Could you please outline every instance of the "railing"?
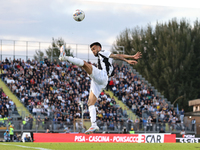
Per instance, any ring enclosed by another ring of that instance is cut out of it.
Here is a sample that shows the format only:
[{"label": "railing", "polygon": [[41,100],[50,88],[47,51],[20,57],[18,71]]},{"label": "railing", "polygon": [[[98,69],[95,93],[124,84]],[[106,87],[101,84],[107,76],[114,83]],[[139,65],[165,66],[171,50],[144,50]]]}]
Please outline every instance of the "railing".
[{"label": "railing", "polygon": [[[133,128],[133,130],[137,133],[158,133],[162,130],[166,132],[167,133],[179,133],[183,130],[187,133],[191,133],[195,134],[196,132],[196,125],[198,128],[199,124],[191,124],[187,125],[182,123],[161,123],[163,122],[157,123],[140,123],[126,122],[122,122],[114,123],[113,127],[110,123],[105,123],[107,122],[99,123],[101,122],[97,123],[100,129],[99,132],[106,132],[111,133],[113,132],[118,133],[122,133],[125,129],[127,133],[128,132]],[[76,132],[83,133],[89,128],[85,126],[85,122],[83,126],[82,127],[82,122],[76,123],[78,122],[72,121],[74,122],[58,121],[44,121],[43,119],[40,121],[29,121],[25,122],[21,120],[19,121],[4,121],[4,123],[0,122],[0,127],[7,127],[8,130],[11,123],[14,127],[15,131],[22,132],[26,131],[33,132],[44,132],[48,129],[52,132]]]},{"label": "railing", "polygon": [[[55,47],[52,47],[52,42],[48,42],[30,41],[26,41],[12,40],[8,40],[0,39],[0,60],[5,60],[6,56],[9,60],[9,57],[11,60],[16,59],[21,59],[26,61],[29,59],[31,60],[35,58],[33,57],[36,51],[38,51],[38,50],[44,53],[44,56],[46,56],[46,50],[49,48],[53,49]],[[89,44],[82,44],[66,43],[66,48],[69,48],[73,55],[84,60],[92,62],[96,62],[96,59],[92,53],[90,49]],[[109,50],[109,52],[112,48],[112,45],[103,45],[103,49]],[[53,61],[53,59],[57,59],[53,57],[53,53],[51,53],[50,61]],[[123,49],[120,47],[119,45],[119,49]]]}]

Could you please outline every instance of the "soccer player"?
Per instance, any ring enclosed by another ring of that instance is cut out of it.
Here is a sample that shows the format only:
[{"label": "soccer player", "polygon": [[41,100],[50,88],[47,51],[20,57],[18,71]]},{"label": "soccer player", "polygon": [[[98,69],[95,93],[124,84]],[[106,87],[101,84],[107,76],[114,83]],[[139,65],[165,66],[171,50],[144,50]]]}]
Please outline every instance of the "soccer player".
[{"label": "soccer player", "polygon": [[138,52],[134,55],[114,54],[108,51],[104,50],[102,50],[102,46],[99,42],[95,42],[90,45],[90,48],[93,53],[95,57],[98,57],[98,66],[97,68],[83,60],[78,58],[74,58],[70,56],[64,56],[65,54],[62,46],[61,50],[61,54],[59,58],[62,61],[68,61],[78,66],[81,66],[89,75],[92,80],[91,79],[91,84],[89,97],[88,102],[89,111],[91,123],[91,127],[84,133],[89,134],[99,130],[99,128],[96,123],[96,112],[94,104],[95,104],[102,90],[106,87],[108,82],[108,78],[113,75],[114,71],[114,69],[112,65],[112,59],[109,58],[118,59],[124,61],[132,65],[138,64],[137,63],[136,59],[137,60],[142,57],[140,52]]}]

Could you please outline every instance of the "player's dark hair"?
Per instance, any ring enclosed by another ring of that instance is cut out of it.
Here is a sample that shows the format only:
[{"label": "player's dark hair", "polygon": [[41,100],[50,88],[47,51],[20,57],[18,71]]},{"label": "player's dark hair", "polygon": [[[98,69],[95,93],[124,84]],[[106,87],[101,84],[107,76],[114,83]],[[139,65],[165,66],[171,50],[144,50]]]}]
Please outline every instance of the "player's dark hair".
[{"label": "player's dark hair", "polygon": [[99,42],[95,42],[91,44],[90,47],[90,48],[95,45],[102,47],[100,43]]}]

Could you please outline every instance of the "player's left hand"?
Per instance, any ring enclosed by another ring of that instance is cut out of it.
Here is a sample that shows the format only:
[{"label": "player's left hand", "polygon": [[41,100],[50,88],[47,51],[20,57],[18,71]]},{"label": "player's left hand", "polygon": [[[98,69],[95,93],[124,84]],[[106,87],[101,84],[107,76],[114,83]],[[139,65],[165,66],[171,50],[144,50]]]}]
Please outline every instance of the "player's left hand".
[{"label": "player's left hand", "polygon": [[134,65],[138,63],[136,60],[127,60],[126,62],[132,65]]},{"label": "player's left hand", "polygon": [[133,59],[137,60],[142,57],[142,53],[141,52],[137,52],[136,54],[132,56],[132,60]]}]

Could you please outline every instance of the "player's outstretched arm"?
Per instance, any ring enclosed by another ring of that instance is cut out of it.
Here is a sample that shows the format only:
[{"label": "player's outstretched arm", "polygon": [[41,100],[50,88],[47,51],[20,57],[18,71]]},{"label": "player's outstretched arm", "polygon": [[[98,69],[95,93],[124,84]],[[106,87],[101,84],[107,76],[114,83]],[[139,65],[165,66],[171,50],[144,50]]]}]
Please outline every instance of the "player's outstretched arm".
[{"label": "player's outstretched arm", "polygon": [[[124,54],[112,54],[110,55],[110,58],[117,59],[124,61],[130,64],[133,65],[137,64],[137,61],[136,60],[128,60],[126,58],[132,58],[133,59],[132,57],[130,57],[130,55],[124,55]],[[129,56],[129,57],[128,57]]]},{"label": "player's outstretched arm", "polygon": [[116,55],[120,55],[122,57],[128,59],[126,58],[130,59],[134,59],[137,60],[142,57],[142,56],[141,52],[137,52],[135,55],[131,55],[119,54]]}]

